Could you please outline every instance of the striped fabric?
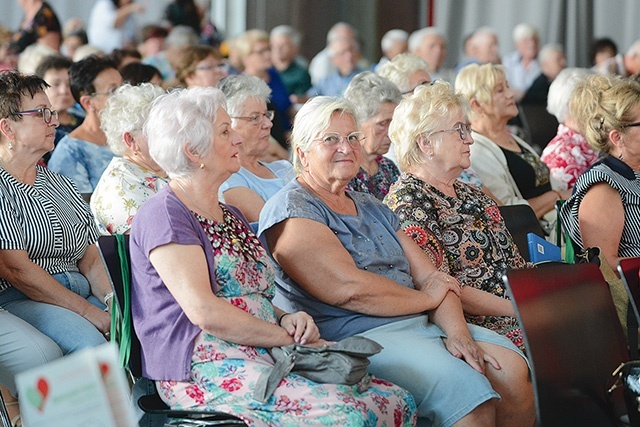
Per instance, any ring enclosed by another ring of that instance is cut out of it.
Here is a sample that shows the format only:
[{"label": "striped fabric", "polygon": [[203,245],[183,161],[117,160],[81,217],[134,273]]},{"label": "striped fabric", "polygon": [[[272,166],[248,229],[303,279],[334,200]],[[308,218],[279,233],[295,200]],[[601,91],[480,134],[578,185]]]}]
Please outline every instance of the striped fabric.
[{"label": "striped fabric", "polygon": [[[66,177],[37,166],[37,177],[33,186],[20,183],[0,167],[0,234],[0,250],[25,250],[32,261],[51,274],[61,273],[66,271],[78,272],[77,263],[84,254],[88,245],[94,243],[99,235],[92,213],[70,180]],[[5,280],[0,278],[0,292],[12,285]]]},{"label": "striped fabric", "polygon": [[[578,179],[572,197],[561,207],[561,219],[563,227],[568,231],[573,241],[583,250],[578,220],[578,211],[580,204],[588,190],[595,184],[605,182],[620,193],[625,215],[625,222],[619,247],[618,256],[623,257],[636,257],[640,255],[640,174],[618,159],[609,156],[592,167],[582,174]],[[609,209],[603,205],[602,209]]]}]

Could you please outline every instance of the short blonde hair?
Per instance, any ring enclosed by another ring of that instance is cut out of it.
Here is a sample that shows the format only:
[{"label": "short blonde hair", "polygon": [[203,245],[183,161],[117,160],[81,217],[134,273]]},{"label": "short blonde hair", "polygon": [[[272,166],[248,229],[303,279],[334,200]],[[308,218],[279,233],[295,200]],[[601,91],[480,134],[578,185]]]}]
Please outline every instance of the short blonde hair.
[{"label": "short blonde hair", "polygon": [[410,91],[412,88],[410,85],[409,76],[418,71],[424,71],[429,73],[428,63],[415,54],[408,53],[404,53],[396,56],[391,60],[381,65],[376,72],[378,75],[387,79],[394,83],[402,93]]},{"label": "short blonde hair", "polygon": [[255,43],[263,41],[263,42],[270,43],[269,35],[266,31],[258,29],[252,29],[244,32],[234,39],[233,46],[241,61],[244,62],[244,58],[251,54],[253,47]]},{"label": "short blonde hair", "polygon": [[403,170],[408,170],[425,161],[417,141],[421,135],[439,130],[448,119],[460,112],[467,116],[470,110],[469,102],[463,95],[454,93],[450,84],[444,81],[437,81],[433,84],[428,86],[419,86],[412,95],[403,99],[395,109],[389,129],[389,136],[394,146],[398,166]]},{"label": "short blonde hair", "polygon": [[305,153],[310,150],[313,140],[329,127],[333,114],[337,112],[351,116],[355,122],[356,128],[360,128],[355,107],[351,102],[344,98],[340,97],[316,96],[305,103],[297,113],[295,117],[291,135],[292,163],[298,177],[303,171],[300,157],[298,153],[298,149]]},{"label": "short blonde hair", "polygon": [[[455,89],[456,93],[463,95],[470,101],[474,99],[481,103],[492,105],[492,95],[497,83],[499,79],[506,79],[506,75],[504,65],[487,63],[482,65],[476,64],[470,64],[461,69],[455,80]],[[476,116],[472,110],[469,114],[472,121]]]},{"label": "short blonde hair", "polygon": [[585,80],[577,84],[569,103],[570,110],[575,114],[574,118],[578,126],[592,148],[606,154],[610,154],[612,146],[609,139],[610,130],[617,130],[622,133],[628,124],[632,123],[637,110],[640,105],[640,84],[632,80],[616,76],[592,75]]}]

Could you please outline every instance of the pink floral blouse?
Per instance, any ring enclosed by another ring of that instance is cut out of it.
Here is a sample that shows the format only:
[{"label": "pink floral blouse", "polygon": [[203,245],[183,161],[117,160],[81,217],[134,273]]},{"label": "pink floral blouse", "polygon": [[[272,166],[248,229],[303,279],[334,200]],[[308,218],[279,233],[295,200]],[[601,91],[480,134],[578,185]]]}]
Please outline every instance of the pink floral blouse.
[{"label": "pink floral blouse", "polygon": [[551,176],[562,185],[558,190],[572,189],[574,186],[578,177],[589,167],[598,161],[599,157],[599,153],[590,147],[584,136],[572,129],[559,123],[557,135],[551,140],[542,153],[541,160],[549,167]]}]

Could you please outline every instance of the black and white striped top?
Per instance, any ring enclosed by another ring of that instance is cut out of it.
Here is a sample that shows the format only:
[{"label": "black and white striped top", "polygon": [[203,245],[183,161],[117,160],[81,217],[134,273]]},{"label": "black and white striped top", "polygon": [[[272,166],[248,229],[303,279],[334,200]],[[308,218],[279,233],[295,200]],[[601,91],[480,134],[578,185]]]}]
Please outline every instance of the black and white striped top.
[{"label": "black and white striped top", "polygon": [[[20,183],[0,167],[0,250],[25,250],[32,261],[50,274],[78,271],[77,263],[83,256],[88,246],[97,240],[99,233],[88,204],[82,199],[75,186],[68,178],[38,166],[34,186]],[[0,278],[0,292],[12,285],[7,281]]]},{"label": "black and white striped top", "polygon": [[[621,161],[614,157],[608,156],[583,173],[578,179],[575,186],[573,195],[562,207],[560,214],[563,228],[568,231],[573,241],[582,249],[583,248],[578,219],[578,209],[585,195],[590,188],[597,183],[606,182],[620,194],[625,216],[625,221],[618,252],[619,257],[635,257],[640,256],[640,174]],[[609,209],[607,206],[603,206],[603,210]]]}]

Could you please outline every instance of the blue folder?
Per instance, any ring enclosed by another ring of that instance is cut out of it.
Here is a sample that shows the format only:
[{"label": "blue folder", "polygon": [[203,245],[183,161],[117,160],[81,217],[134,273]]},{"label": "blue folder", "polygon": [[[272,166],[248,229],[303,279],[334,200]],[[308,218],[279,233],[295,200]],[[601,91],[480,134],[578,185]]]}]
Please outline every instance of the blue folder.
[{"label": "blue folder", "polygon": [[551,243],[534,233],[528,233],[527,238],[530,261],[535,264],[547,261],[562,261],[561,250],[557,245]]}]

